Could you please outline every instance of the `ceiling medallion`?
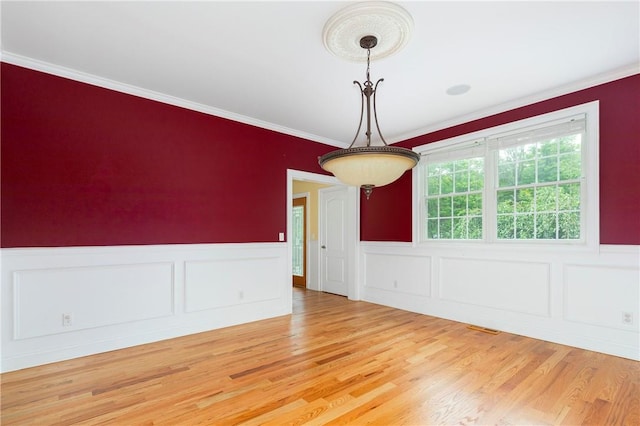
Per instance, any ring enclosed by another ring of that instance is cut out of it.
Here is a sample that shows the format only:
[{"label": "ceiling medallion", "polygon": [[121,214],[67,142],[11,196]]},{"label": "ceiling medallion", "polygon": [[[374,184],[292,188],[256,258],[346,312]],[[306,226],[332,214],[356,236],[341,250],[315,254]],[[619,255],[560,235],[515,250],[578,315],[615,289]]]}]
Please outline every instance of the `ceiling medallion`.
[{"label": "ceiling medallion", "polygon": [[390,2],[358,2],[339,11],[328,20],[323,29],[323,39],[325,47],[332,53],[340,58],[363,63],[366,59],[362,52],[360,41],[362,37],[370,35],[376,37],[377,41],[376,49],[371,54],[371,59],[380,59],[393,54],[403,48],[410,39],[413,29],[413,19],[407,11],[398,5]]}]

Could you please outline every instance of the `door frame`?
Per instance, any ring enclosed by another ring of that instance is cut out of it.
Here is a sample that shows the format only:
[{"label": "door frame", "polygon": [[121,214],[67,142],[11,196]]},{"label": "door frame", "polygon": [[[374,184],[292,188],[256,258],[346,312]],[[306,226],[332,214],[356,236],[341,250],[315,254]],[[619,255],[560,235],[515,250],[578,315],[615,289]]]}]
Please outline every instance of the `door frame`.
[{"label": "door frame", "polygon": [[[287,169],[287,191],[286,196],[287,208],[286,227],[287,267],[287,277],[291,278],[292,272],[292,244],[291,240],[288,236],[292,234],[292,211],[291,207],[293,200],[293,180],[307,181],[324,184],[346,186],[348,189],[348,202],[349,216],[348,221],[349,227],[353,232],[349,232],[349,255],[353,260],[348,267],[348,298],[352,300],[360,300],[359,281],[359,253],[360,231],[360,193],[359,188],[345,185],[333,176],[326,175],[291,169]],[[288,299],[292,301],[293,293],[293,287],[287,280]],[[319,275],[317,278],[319,283]]]},{"label": "door frame", "polygon": [[[308,192],[303,193],[292,194],[292,203],[293,205],[293,200],[305,198],[304,211],[304,254],[303,258],[304,266],[304,284],[303,288],[308,288],[309,279],[310,263],[310,234],[309,229],[310,213],[309,209],[310,199],[310,195],[311,194]],[[287,235],[293,235],[288,233]]]}]

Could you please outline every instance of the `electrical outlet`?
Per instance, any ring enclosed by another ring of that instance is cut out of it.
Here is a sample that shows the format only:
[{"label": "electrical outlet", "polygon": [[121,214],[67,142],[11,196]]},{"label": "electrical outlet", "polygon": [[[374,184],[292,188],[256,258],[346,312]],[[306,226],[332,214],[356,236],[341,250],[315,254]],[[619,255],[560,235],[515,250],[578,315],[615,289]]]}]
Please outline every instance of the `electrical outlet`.
[{"label": "electrical outlet", "polygon": [[628,325],[632,325],[633,323],[633,313],[631,312],[627,312],[623,311],[622,314],[622,323]]},{"label": "electrical outlet", "polygon": [[63,313],[62,316],[62,325],[66,327],[71,326],[73,318],[71,313]]}]

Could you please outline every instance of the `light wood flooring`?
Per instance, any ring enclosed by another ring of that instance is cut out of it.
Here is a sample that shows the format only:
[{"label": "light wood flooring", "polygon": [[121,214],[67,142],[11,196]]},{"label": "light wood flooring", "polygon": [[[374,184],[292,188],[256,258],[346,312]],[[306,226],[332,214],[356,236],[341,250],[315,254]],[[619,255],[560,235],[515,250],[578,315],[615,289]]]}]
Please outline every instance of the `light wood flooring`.
[{"label": "light wood flooring", "polygon": [[522,425],[543,424],[640,425],[640,362],[633,361],[505,333],[493,335],[469,329],[463,324],[311,291],[294,289],[293,315],[208,332],[92,356],[2,374],[2,425],[134,425],[327,424],[430,425],[441,424],[462,425],[473,424]]}]

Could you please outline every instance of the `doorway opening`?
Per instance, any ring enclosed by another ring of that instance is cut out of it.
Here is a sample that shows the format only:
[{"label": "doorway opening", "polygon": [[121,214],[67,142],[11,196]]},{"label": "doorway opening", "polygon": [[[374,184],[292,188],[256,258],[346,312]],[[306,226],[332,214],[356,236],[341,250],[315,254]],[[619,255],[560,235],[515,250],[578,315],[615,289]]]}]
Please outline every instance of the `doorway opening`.
[{"label": "doorway opening", "polygon": [[[306,290],[315,291],[330,291],[328,284],[323,285],[322,280],[335,277],[335,263],[331,256],[322,256],[323,245],[327,250],[327,238],[331,241],[327,235],[321,235],[320,224],[322,220],[330,220],[320,205],[319,194],[322,188],[342,188],[346,194],[343,228],[347,234],[344,240],[346,247],[345,253],[348,261],[341,273],[346,283],[346,295],[349,299],[358,300],[357,277],[358,263],[357,248],[359,240],[359,208],[360,196],[358,188],[344,185],[333,176],[318,174],[288,169],[287,174],[287,232],[288,270],[293,282],[295,257],[300,255],[294,253],[296,243],[294,235],[294,216],[293,201],[303,195],[307,195],[307,241],[305,245],[307,252],[305,275]],[[294,285],[289,284],[288,289],[292,299]],[[327,225],[322,228],[327,230]]]},{"label": "doorway opening", "polygon": [[[292,232],[291,236],[292,242],[292,283],[294,287],[306,288],[308,267],[307,263],[308,241],[308,211],[307,204],[309,192],[304,194],[294,194],[292,206]],[[294,192],[295,190],[295,182],[294,184]]]}]

